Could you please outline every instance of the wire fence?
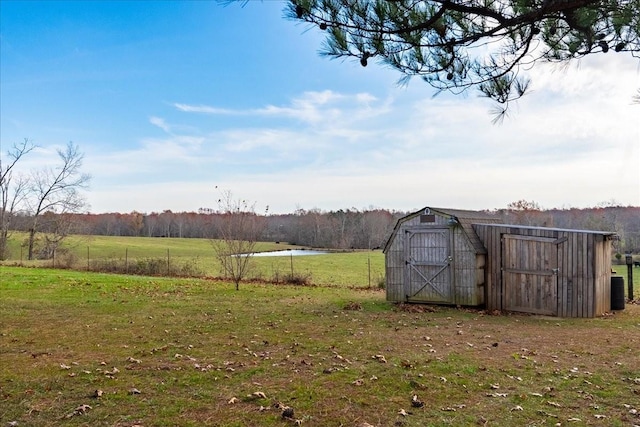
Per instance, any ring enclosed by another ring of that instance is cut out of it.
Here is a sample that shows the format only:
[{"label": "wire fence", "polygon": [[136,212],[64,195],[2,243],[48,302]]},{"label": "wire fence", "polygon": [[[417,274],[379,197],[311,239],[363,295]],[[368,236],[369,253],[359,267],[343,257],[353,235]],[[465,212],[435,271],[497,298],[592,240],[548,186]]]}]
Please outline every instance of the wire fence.
[{"label": "wire fence", "polygon": [[[329,252],[324,254],[301,256],[283,251],[284,255],[267,257],[257,256],[251,258],[252,267],[242,280],[261,280],[266,282],[281,283],[326,285],[345,285],[361,287],[384,287],[384,257],[380,251]],[[122,274],[178,277],[217,278],[225,278],[224,270],[214,255],[204,256],[188,255],[184,252],[169,249],[149,251],[138,248],[123,248],[119,254],[113,251],[107,254],[99,250],[93,251],[89,245],[84,250],[64,251],[54,251],[51,260],[38,262],[49,267]]]}]

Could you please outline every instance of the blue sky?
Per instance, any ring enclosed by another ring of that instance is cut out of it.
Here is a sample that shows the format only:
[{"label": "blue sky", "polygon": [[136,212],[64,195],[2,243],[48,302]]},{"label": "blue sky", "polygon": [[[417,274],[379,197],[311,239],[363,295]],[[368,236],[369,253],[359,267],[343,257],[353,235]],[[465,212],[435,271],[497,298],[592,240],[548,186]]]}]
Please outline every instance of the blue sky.
[{"label": "blue sky", "polygon": [[466,209],[494,209],[520,199],[538,202],[544,208],[589,207],[613,201],[625,205],[640,206],[640,106],[630,102],[640,85],[639,59],[613,52],[563,67],[541,64],[530,70],[533,91],[519,101],[510,118],[498,126],[491,124],[491,103],[470,92],[465,96],[442,94],[434,98],[432,89],[417,79],[404,87],[397,86],[398,74],[373,62],[366,69],[351,61],[330,60],[319,56],[323,32],[283,19],[284,2],[276,1],[251,1],[244,7],[205,1],[46,2],[1,0],[0,5],[0,133],[3,155],[14,142],[29,138],[40,147],[23,164],[24,171],[53,163],[56,150],[73,140],[84,153],[84,171],[92,175],[91,187],[86,196],[91,212],[125,212],[194,211],[201,207],[215,207],[222,188],[255,203],[259,211],[268,205],[272,213],[290,213],[297,209],[381,208],[407,211],[432,206]]}]

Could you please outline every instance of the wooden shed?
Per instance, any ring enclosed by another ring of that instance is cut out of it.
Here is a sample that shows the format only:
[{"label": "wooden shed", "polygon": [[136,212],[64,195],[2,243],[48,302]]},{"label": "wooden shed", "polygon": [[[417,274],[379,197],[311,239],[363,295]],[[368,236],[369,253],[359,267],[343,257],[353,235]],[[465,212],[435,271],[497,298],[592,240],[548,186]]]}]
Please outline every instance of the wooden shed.
[{"label": "wooden shed", "polygon": [[576,230],[496,224],[473,224],[474,229],[487,250],[486,273],[486,307],[490,310],[504,310],[564,317],[593,317],[611,310],[611,258],[612,242],[617,236],[612,232]]},{"label": "wooden shed", "polygon": [[472,227],[473,223],[498,223],[499,221],[489,214],[481,212],[427,207],[398,220],[393,231],[384,248],[387,300],[397,302],[411,302],[449,304],[475,306],[483,304],[485,299],[485,274],[486,250]]}]

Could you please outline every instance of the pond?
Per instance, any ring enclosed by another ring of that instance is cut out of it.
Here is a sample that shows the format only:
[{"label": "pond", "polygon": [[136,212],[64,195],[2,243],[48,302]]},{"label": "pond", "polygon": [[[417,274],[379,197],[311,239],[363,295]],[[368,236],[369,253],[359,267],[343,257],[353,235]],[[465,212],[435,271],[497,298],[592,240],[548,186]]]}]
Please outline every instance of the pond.
[{"label": "pond", "polygon": [[318,255],[329,254],[329,251],[316,250],[298,249],[294,249],[290,250],[282,250],[262,252],[258,252],[253,254],[254,257],[262,257],[285,256],[303,256]]}]

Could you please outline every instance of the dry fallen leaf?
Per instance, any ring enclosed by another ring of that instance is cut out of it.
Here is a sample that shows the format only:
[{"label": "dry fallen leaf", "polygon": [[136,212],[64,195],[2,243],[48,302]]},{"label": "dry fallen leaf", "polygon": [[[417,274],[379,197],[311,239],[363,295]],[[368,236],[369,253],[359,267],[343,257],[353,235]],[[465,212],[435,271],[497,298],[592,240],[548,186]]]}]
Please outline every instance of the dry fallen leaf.
[{"label": "dry fallen leaf", "polygon": [[294,415],[294,409],[290,407],[284,405],[282,415],[281,413],[282,418],[287,419],[293,419]]},{"label": "dry fallen leaf", "polygon": [[418,408],[422,407],[424,406],[424,402],[419,400],[417,395],[413,395],[411,403],[413,407]]},{"label": "dry fallen leaf", "polygon": [[112,376],[120,372],[118,368],[116,367],[112,367],[114,368],[110,371],[105,371],[104,373],[109,376],[110,375]]},{"label": "dry fallen leaf", "polygon": [[372,356],[372,359],[375,359],[381,362],[382,363],[387,363],[387,362],[386,358],[382,355],[381,354],[377,354],[377,355]]},{"label": "dry fallen leaf", "polygon": [[267,398],[264,392],[260,391],[253,392],[251,396],[258,398],[266,399]]},{"label": "dry fallen leaf", "polygon": [[238,402],[238,399],[236,397],[232,397],[228,402],[228,404],[234,404]]},{"label": "dry fallen leaf", "polygon": [[84,404],[79,406],[75,409],[75,410],[66,416],[66,418],[70,418],[77,415],[83,415],[89,410],[93,408],[89,405]]}]

